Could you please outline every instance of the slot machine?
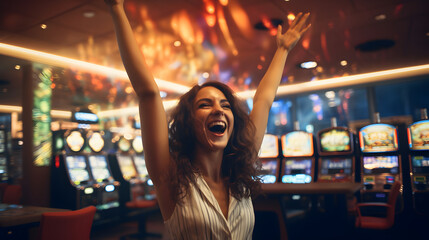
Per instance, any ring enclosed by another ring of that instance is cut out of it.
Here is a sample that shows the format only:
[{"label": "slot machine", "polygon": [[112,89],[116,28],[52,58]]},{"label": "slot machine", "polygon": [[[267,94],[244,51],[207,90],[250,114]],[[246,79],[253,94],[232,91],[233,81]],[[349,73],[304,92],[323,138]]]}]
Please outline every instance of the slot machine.
[{"label": "slot machine", "polygon": [[429,142],[429,122],[426,109],[422,109],[422,115],[421,120],[411,124],[408,128],[408,138],[410,153],[409,157],[412,191],[413,205],[416,212],[420,214],[429,215]]},{"label": "slot machine", "polygon": [[331,119],[332,127],[319,131],[317,135],[318,143],[318,154],[319,152],[318,167],[317,182],[355,182],[355,175],[354,136],[351,130],[345,127],[338,127],[335,118]]},{"label": "slot machine", "polygon": [[86,144],[85,131],[81,129],[75,129],[71,130],[61,130],[53,133],[53,145],[54,149],[53,162],[51,166],[51,206],[57,208],[61,208],[74,210],[83,208],[91,205],[96,206],[98,203],[97,196],[97,192],[94,186],[94,181],[91,175],[84,150]]},{"label": "slot machine", "polygon": [[131,147],[131,141],[122,136],[118,138],[118,139],[115,143],[116,152],[108,155],[108,157],[114,179],[120,182],[121,186],[119,190],[119,196],[121,206],[125,206],[125,203],[139,197],[144,195],[143,181],[140,179],[135,163],[134,163],[132,154],[130,153]]},{"label": "slot machine", "polygon": [[263,139],[259,153],[259,158],[261,162],[261,172],[260,174],[261,178],[261,182],[265,184],[274,183],[278,181],[279,171],[280,166],[279,151],[279,140],[277,136],[270,134],[265,134]]},{"label": "slot machine", "polygon": [[[300,131],[298,122],[295,122],[294,131],[287,133],[281,137],[282,157],[280,181],[285,184],[310,184],[314,182],[315,176],[315,160],[314,141],[313,134],[304,131]],[[291,226],[297,225],[296,227],[300,226],[310,212],[313,203],[311,197],[307,195],[293,194],[283,196],[283,206],[284,204],[288,224],[292,224]]]},{"label": "slot machine", "polygon": [[6,182],[9,178],[8,166],[9,158],[8,145],[7,130],[5,129],[1,129],[0,127],[0,182]]},{"label": "slot machine", "polygon": [[380,123],[378,115],[377,118],[377,123],[366,126],[360,129],[359,134],[359,142],[361,150],[361,176],[364,187],[361,192],[362,201],[367,202],[386,202],[388,194],[392,185],[396,181],[400,181],[402,184],[402,172],[397,135],[397,129],[395,126],[387,124]]},{"label": "slot machine", "polygon": [[132,147],[135,153],[133,156],[134,161],[138,174],[139,177],[142,182],[144,190],[144,198],[149,200],[154,199],[156,198],[155,189],[151,179],[150,179],[146,166],[143,150],[143,145],[141,136],[137,136],[133,139],[132,143]]},{"label": "slot machine", "polygon": [[281,137],[282,151],[283,158],[281,175],[281,182],[290,184],[303,183],[310,183],[314,181],[315,176],[314,172],[315,166],[315,160],[314,147],[313,134],[303,131],[297,130],[286,134]]},{"label": "slot machine", "polygon": [[90,170],[94,180],[96,186],[97,192],[97,200],[98,198],[97,208],[100,212],[101,218],[106,218],[110,217],[110,215],[114,216],[113,212],[117,211],[119,206],[119,193],[120,183],[113,178],[110,167],[107,160],[107,156],[103,151],[105,143],[103,136],[103,132],[95,131],[90,131],[87,135],[88,145],[91,150],[91,153],[87,154]]}]

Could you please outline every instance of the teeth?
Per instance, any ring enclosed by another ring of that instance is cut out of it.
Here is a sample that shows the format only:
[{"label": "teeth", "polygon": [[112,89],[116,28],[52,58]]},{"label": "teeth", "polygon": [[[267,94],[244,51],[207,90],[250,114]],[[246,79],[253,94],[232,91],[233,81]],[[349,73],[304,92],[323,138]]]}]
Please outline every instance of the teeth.
[{"label": "teeth", "polygon": [[216,122],[211,122],[208,127],[209,127],[209,128],[214,126],[219,125],[223,127],[226,127],[226,124],[224,122],[220,121],[214,121]]}]

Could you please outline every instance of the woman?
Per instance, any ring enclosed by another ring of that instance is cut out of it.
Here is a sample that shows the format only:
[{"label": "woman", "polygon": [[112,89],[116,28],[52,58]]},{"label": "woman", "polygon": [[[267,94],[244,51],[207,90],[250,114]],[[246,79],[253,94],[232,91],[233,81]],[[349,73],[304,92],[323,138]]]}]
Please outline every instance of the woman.
[{"label": "woman", "polygon": [[251,239],[254,225],[254,215],[250,194],[257,188],[256,175],[254,167],[267,123],[269,110],[274,99],[282,74],[287,55],[303,34],[311,26],[306,24],[309,14],[298,14],[288,31],[282,35],[282,27],[278,26],[277,43],[278,48],[268,69],[257,89],[252,112],[248,115],[240,108],[240,104],[233,94],[230,88],[223,84],[211,82],[201,86],[196,86],[183,96],[172,116],[170,127],[164,110],[158,88],[146,64],[143,56],[134,38],[133,33],[124,10],[124,0],[105,0],[111,12],[121,56],[129,78],[139,100],[141,127],[146,164],[150,176],[154,184],[160,209],[168,231],[172,239]]}]

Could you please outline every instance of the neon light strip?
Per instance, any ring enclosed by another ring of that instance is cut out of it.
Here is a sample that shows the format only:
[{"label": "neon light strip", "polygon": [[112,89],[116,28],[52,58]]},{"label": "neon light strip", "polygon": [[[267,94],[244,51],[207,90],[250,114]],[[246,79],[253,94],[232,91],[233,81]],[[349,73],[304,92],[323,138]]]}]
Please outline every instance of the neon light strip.
[{"label": "neon light strip", "polygon": [[[425,64],[427,65],[422,65],[388,70],[369,73],[353,75],[349,76],[326,79],[316,81],[287,85],[283,85],[279,87],[277,92],[277,96],[296,94],[336,88],[349,86],[362,85],[379,82],[388,81],[395,79],[404,78],[415,76],[424,75],[429,74],[429,64]],[[237,95],[245,99],[249,98],[253,98],[256,90],[246,91],[237,93]]]},{"label": "neon light strip", "polygon": [[[0,42],[0,53],[4,55],[15,57],[30,61],[49,65],[57,67],[70,68],[77,68],[80,70],[85,70],[94,73],[96,73],[124,80],[128,80],[128,76],[125,71],[90,63],[59,56],[29,49],[24,48],[6,44]],[[186,93],[190,88],[187,86],[167,81],[161,79],[155,78],[155,80],[160,89],[172,91],[178,93]]]}]

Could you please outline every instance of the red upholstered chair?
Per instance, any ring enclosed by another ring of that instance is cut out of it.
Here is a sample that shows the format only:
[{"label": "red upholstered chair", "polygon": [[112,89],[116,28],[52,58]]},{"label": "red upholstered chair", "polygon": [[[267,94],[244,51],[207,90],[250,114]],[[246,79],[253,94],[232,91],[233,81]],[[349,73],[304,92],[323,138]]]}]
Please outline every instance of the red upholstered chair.
[{"label": "red upholstered chair", "polygon": [[22,193],[22,187],[19,185],[8,185],[4,191],[3,197],[2,199],[2,203],[9,204],[19,204],[21,203]]},{"label": "red upholstered chair", "polygon": [[[356,211],[357,213],[355,225],[358,228],[385,230],[390,229],[394,225],[395,217],[395,213],[396,201],[400,192],[401,186],[402,184],[397,180],[392,186],[389,194],[387,203],[361,203],[357,204]],[[365,207],[381,207],[385,209],[386,213],[386,217],[363,216],[361,213],[361,209]]]},{"label": "red upholstered chair", "polygon": [[4,193],[5,190],[9,184],[4,182],[3,182],[1,183],[0,184],[0,201],[1,203]]},{"label": "red upholstered chair", "polygon": [[59,240],[57,239],[66,240],[89,240],[94,216],[97,209],[93,206],[90,206],[85,208],[73,211],[61,212],[53,212],[43,213],[41,222],[40,227],[40,240]]}]

